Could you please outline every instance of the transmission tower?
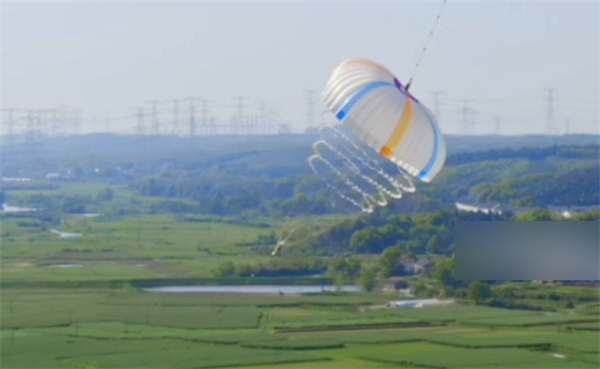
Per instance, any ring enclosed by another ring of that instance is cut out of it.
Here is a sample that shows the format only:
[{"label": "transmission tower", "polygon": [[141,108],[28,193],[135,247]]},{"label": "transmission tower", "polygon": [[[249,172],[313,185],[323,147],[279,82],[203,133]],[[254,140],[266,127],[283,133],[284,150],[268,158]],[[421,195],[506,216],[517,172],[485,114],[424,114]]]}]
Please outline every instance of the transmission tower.
[{"label": "transmission tower", "polygon": [[213,114],[211,114],[210,117],[210,123],[211,129],[214,135],[218,135],[220,133],[219,130],[219,125],[216,116]]},{"label": "transmission tower", "polygon": [[39,111],[40,117],[40,128],[39,126],[40,131],[47,133],[45,134],[57,135],[60,129],[58,117],[58,113],[59,113],[58,109],[41,109],[37,111]]},{"label": "transmission tower", "polygon": [[197,103],[201,99],[198,97],[188,97],[183,100],[188,104],[188,136],[192,137],[197,135],[197,129],[198,124],[196,116],[197,116]]},{"label": "transmission tower", "polygon": [[266,110],[266,100],[262,99],[258,101],[258,125],[259,123],[258,132],[260,134],[266,134],[268,131],[268,122]]},{"label": "transmission tower", "polygon": [[289,124],[278,124],[277,127],[277,133],[280,134],[286,134],[291,132],[291,128],[290,128]]},{"label": "transmission tower", "polygon": [[32,152],[37,151],[39,140],[39,131],[41,127],[40,120],[40,115],[39,110],[33,109],[26,109],[26,126],[25,137],[27,149]]},{"label": "transmission tower", "polygon": [[545,90],[547,93],[547,122],[546,131],[548,135],[553,135],[557,134],[557,129],[554,118],[554,92],[557,90],[554,88],[546,88]]},{"label": "transmission tower", "polygon": [[203,97],[200,101],[201,105],[200,116],[200,133],[203,135],[216,135],[216,123],[213,116],[210,115],[208,104],[212,101]]},{"label": "transmission tower", "polygon": [[181,134],[181,130],[180,123],[181,122],[180,105],[181,99],[169,99],[167,100],[163,100],[162,103],[171,103],[172,105],[171,110],[172,108],[172,119],[170,123],[171,125],[170,131],[166,128],[166,132],[173,134],[177,136]]},{"label": "transmission tower", "polygon": [[160,101],[156,100],[150,100],[145,102],[150,105],[151,123],[151,134],[154,135],[159,135],[160,133],[159,107]]},{"label": "transmission tower", "polygon": [[111,120],[110,113],[107,111],[105,111],[104,116],[104,131],[105,133],[109,133],[111,130]]},{"label": "transmission tower", "polygon": [[149,115],[150,114],[145,113],[144,108],[145,107],[130,107],[132,108],[128,108],[133,111],[132,117],[136,118],[135,119],[135,126],[134,124],[135,130],[135,134],[138,136],[142,136],[146,135],[146,128],[145,119],[143,119]]},{"label": "transmission tower", "polygon": [[[8,135],[8,141],[11,146],[13,143],[15,131],[16,123],[15,113],[21,112],[21,109],[9,108],[7,109],[3,109],[7,116],[7,119],[2,121],[7,125],[3,125],[2,134]],[[3,128],[6,127],[6,130]]]},{"label": "transmission tower", "polygon": [[463,107],[457,111],[461,114],[462,124],[462,132],[464,135],[473,134],[475,117],[476,111],[469,107],[470,100],[463,100]]},{"label": "transmission tower", "polygon": [[244,96],[235,96],[234,99],[234,104],[236,107],[237,112],[235,116],[231,120],[231,129],[233,134],[239,134],[243,133],[244,129]]},{"label": "transmission tower", "polygon": [[70,121],[69,110],[67,105],[63,104],[58,107],[58,118],[59,122],[58,129],[58,134],[61,135],[65,135],[69,134],[67,129]]},{"label": "transmission tower", "polygon": [[80,135],[82,132],[81,111],[78,109],[76,109],[71,111],[70,116],[70,121],[72,128],[73,135]]},{"label": "transmission tower", "polygon": [[494,129],[494,134],[497,135],[501,135],[501,120],[500,116],[497,115],[495,118]]},{"label": "transmission tower", "polygon": [[181,115],[180,114],[180,100],[178,99],[171,99],[163,101],[166,103],[171,103],[172,105],[172,112],[171,129],[171,133],[177,136],[181,134],[180,119]]},{"label": "transmission tower", "polygon": [[307,96],[306,105],[306,120],[307,118],[306,127],[304,128],[308,129],[311,128],[315,126],[315,109],[316,101],[315,96],[318,92],[315,90],[306,90],[304,91]]}]

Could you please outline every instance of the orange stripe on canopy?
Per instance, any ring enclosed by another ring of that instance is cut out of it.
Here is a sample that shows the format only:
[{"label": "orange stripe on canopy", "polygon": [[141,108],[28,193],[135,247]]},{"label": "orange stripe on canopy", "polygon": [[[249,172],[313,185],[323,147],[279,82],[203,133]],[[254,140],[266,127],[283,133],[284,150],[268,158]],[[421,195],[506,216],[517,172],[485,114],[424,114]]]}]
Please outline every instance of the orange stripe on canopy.
[{"label": "orange stripe on canopy", "polygon": [[380,153],[384,157],[389,159],[396,150],[404,138],[410,126],[413,114],[413,103],[411,98],[407,97],[406,99],[405,108],[401,116],[397,125],[392,134],[385,145],[381,148]]}]

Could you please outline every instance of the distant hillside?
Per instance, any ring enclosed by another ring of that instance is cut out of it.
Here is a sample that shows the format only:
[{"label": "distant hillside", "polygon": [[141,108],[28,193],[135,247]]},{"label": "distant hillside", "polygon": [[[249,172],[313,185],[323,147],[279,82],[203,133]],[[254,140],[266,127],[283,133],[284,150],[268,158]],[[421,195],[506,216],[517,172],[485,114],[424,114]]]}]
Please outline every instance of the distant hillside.
[{"label": "distant hillside", "polygon": [[[245,170],[250,169],[257,174],[284,175],[308,173],[309,169],[306,160],[312,152],[312,144],[321,137],[317,134],[300,134],[257,136],[222,136],[204,137],[150,136],[126,136],[111,134],[94,134],[85,136],[63,137],[46,137],[34,146],[27,146],[22,143],[24,137],[16,137],[15,144],[9,147],[7,137],[0,137],[0,153],[3,159],[2,176],[18,176],[26,172],[31,176],[44,176],[48,172],[55,172],[77,166],[92,166],[108,168],[123,167],[135,167],[142,171],[154,171],[165,165],[171,165],[181,168],[204,169],[219,165],[232,166]],[[600,137],[594,135],[539,136],[535,135],[517,136],[446,136],[448,151],[448,165],[483,160],[482,154],[472,155],[486,150],[486,158],[508,158],[506,153],[495,153],[493,149],[522,148],[536,149],[541,147],[562,146],[599,146]]]},{"label": "distant hillside", "polygon": [[485,184],[475,188],[473,192],[479,195],[479,202],[491,202],[509,204],[516,206],[586,206],[600,203],[599,189],[600,181],[600,169],[598,165],[570,170],[565,173],[551,174],[547,173],[532,175],[521,178],[507,179],[499,183]]},{"label": "distant hillside", "polygon": [[[196,137],[96,135],[48,138],[34,150],[27,150],[22,146],[2,147],[2,177],[30,177],[37,179],[38,189],[60,181],[79,181],[124,184],[143,195],[161,198],[189,200],[198,205],[184,208],[191,212],[234,215],[246,211],[279,216],[357,212],[356,208],[339,199],[310,169],[306,159],[313,153],[312,144],[320,137],[316,134],[292,135]],[[431,184],[417,182],[417,194],[408,194],[401,200],[391,202],[387,210],[399,213],[416,213],[451,208],[457,200],[484,202],[505,205],[536,206],[559,205],[598,205],[598,158],[600,154],[598,136],[586,135],[561,136],[447,136],[448,155],[445,167]],[[169,211],[177,206],[157,206],[155,211]],[[57,173],[59,178],[46,180],[47,173]],[[390,162],[382,162],[388,167],[393,166]]]}]

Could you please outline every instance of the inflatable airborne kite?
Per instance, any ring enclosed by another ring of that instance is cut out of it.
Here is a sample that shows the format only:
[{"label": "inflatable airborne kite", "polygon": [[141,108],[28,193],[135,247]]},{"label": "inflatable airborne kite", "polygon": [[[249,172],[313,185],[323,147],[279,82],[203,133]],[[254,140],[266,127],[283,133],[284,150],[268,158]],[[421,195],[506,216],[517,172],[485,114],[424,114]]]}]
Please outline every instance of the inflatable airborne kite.
[{"label": "inflatable airborne kite", "polygon": [[430,182],[443,167],[446,156],[446,148],[442,134],[431,111],[412,95],[408,91],[391,72],[384,67],[372,61],[355,59],[346,61],[340,64],[333,73],[323,93],[323,99],[327,108],[333,112],[338,120],[351,128],[357,136],[382,156],[395,163],[409,174],[425,182]]}]

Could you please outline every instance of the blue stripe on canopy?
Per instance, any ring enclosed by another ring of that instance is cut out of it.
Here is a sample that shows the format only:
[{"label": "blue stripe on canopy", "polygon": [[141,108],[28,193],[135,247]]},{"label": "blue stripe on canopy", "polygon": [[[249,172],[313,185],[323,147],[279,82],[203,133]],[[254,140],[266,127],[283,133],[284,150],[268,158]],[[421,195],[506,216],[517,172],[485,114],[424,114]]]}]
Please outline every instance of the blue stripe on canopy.
[{"label": "blue stripe on canopy", "polygon": [[341,121],[347,116],[355,105],[359,101],[369,93],[374,90],[383,87],[390,86],[396,88],[396,87],[393,83],[384,81],[377,81],[366,85],[357,91],[345,101],[341,108],[336,115],[336,118]]},{"label": "blue stripe on canopy", "polygon": [[432,128],[434,135],[434,151],[432,156],[429,162],[425,168],[419,173],[418,178],[423,181],[424,181],[433,169],[437,164],[440,158],[439,147],[440,146],[439,139],[439,133],[437,128],[435,124],[427,114],[428,120]]}]

